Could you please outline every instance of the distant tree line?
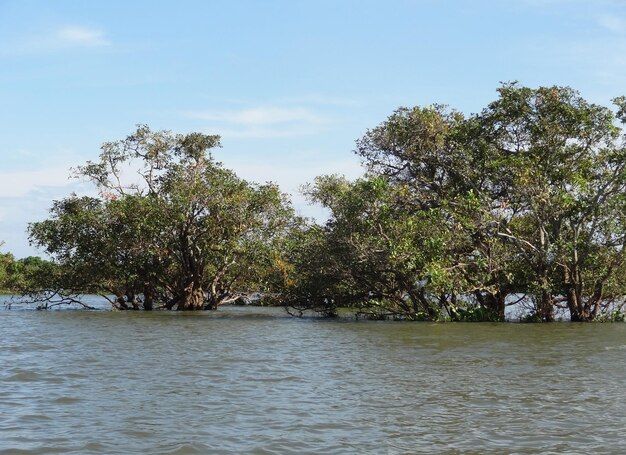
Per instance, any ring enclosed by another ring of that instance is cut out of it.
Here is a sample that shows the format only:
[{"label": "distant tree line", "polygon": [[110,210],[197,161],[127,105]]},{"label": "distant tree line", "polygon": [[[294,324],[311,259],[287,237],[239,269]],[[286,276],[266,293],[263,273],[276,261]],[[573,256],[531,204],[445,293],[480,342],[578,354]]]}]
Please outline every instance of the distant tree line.
[{"label": "distant tree line", "polygon": [[54,203],[49,220],[29,225],[30,240],[53,258],[55,270],[35,276],[30,294],[45,298],[96,290],[109,298],[114,309],[215,309],[225,303],[241,301],[285,305],[293,312],[313,311],[332,317],[344,307],[361,316],[374,319],[504,321],[507,306],[521,300],[531,308],[525,319],[552,322],[558,311],[565,311],[572,321],[622,320],[626,282],[626,151],[622,127],[626,119],[626,99],[617,97],[614,110],[588,102],[570,87],[544,87],[533,89],[510,83],[499,87],[499,97],[478,114],[468,116],[442,105],[399,109],[355,143],[367,171],[354,182],[337,175],[320,176],[303,190],[311,201],[329,210],[328,221],[321,223],[296,216],[287,197],[273,184],[258,185],[245,181],[213,159],[210,151],[219,145],[219,137],[195,133],[182,136],[141,126],[125,140],[104,144],[99,160],[77,168],[75,173],[94,182],[100,191],[97,197],[70,196]]},{"label": "distant tree line", "polygon": [[42,277],[39,275],[49,275],[56,266],[52,262],[44,260],[38,257],[31,256],[24,258],[18,259],[11,253],[0,253],[0,292],[7,293],[21,293],[30,290],[33,286],[42,282]]}]

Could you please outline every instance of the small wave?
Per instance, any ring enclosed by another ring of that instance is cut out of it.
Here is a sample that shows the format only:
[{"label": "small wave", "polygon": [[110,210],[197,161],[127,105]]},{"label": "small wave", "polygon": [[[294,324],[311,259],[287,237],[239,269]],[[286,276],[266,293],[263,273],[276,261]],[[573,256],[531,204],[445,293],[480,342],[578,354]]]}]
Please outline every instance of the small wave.
[{"label": "small wave", "polygon": [[185,455],[202,454],[211,453],[211,448],[203,444],[180,444],[173,448],[165,448],[161,453],[164,455]]},{"label": "small wave", "polygon": [[90,377],[88,376],[83,374],[75,373],[65,373],[62,375],[66,378],[73,379],[86,379]]},{"label": "small wave", "polygon": [[32,455],[36,453],[45,453],[43,452],[34,452],[30,450],[28,450],[17,448],[9,448],[4,450],[0,450],[0,455]]},{"label": "small wave", "polygon": [[619,345],[615,346],[605,346],[604,349],[607,350],[626,350],[626,345]]},{"label": "small wave", "polygon": [[46,415],[40,414],[28,414],[20,416],[19,415],[18,421],[21,423],[39,422],[48,421],[52,420],[52,418]]},{"label": "small wave", "polygon": [[13,374],[3,379],[8,382],[15,382],[19,383],[24,382],[35,382],[58,383],[62,383],[63,379],[57,376],[53,375],[45,375],[32,370],[13,370]]},{"label": "small wave", "polygon": [[60,397],[53,400],[52,403],[57,404],[63,405],[66,404],[73,404],[83,401],[79,398],[75,397]]},{"label": "small wave", "polygon": [[18,370],[13,374],[5,379],[5,381],[12,382],[33,382],[42,380],[42,375],[34,371],[26,370]]},{"label": "small wave", "polygon": [[79,453],[85,453],[89,452],[96,453],[107,453],[108,450],[110,450],[110,447],[101,443],[97,442],[89,442],[79,449]]}]

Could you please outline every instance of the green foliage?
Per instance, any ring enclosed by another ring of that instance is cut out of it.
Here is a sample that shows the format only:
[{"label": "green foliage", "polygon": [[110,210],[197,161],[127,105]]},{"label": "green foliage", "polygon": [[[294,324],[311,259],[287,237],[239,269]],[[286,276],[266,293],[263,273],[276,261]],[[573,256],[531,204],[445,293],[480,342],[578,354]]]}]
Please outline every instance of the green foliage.
[{"label": "green foliage", "polygon": [[465,306],[451,306],[449,309],[450,317],[451,321],[460,322],[495,322],[499,321],[499,316],[490,309],[481,305],[467,305]]},{"label": "green foliage", "polygon": [[[250,293],[262,291],[271,260],[273,243],[291,223],[292,211],[284,196],[274,184],[257,185],[246,182],[213,160],[209,150],[219,145],[219,137],[200,134],[174,135],[168,132],[153,132],[143,126],[125,140],[103,145],[100,161],[77,168],[79,175],[91,179],[101,192],[98,198],[72,196],[54,203],[50,219],[30,225],[30,240],[54,257],[64,271],[57,284],[58,289],[99,290],[114,296],[112,303],[117,309],[152,309],[154,305],[184,310],[213,309],[224,303],[237,300]],[[124,181],[128,168],[135,168],[141,177],[140,182]]]},{"label": "green foliage", "polygon": [[41,283],[58,272],[54,264],[37,257],[32,256],[20,259],[15,259],[14,255],[10,253],[0,254],[0,290],[9,293],[23,293],[32,287],[33,283]]},{"label": "green foliage", "polygon": [[433,280],[433,290],[448,286],[445,268],[436,268],[435,261],[441,266],[442,252],[452,232],[444,226],[439,225],[438,209],[410,212],[402,205],[405,188],[391,183],[384,176],[350,182],[336,176],[322,176],[305,190],[309,198],[330,210],[331,215],[324,227],[310,226],[299,232],[297,241],[292,242],[287,254],[293,280],[283,290],[281,295],[285,303],[297,309],[312,309],[326,315],[334,315],[339,307],[351,307],[358,314],[368,318],[439,319],[439,311],[430,294],[418,283]]},{"label": "green foliage", "polygon": [[[478,114],[468,118],[442,105],[398,109],[384,122],[368,132],[357,143],[356,153],[363,158],[368,170],[367,177],[351,183],[335,176],[320,177],[306,191],[311,200],[330,210],[330,219],[317,234],[319,249],[329,261],[324,302],[339,300],[375,318],[398,317],[405,318],[423,312],[433,319],[444,313],[454,320],[504,320],[507,295],[525,292],[536,305],[531,319],[552,321],[556,306],[565,304],[573,320],[594,320],[626,293],[624,257],[626,249],[626,150],[619,122],[626,122],[624,98],[616,98],[617,114],[605,107],[589,103],[569,87],[541,87],[535,90],[512,83],[499,87],[499,98]],[[305,261],[294,265],[295,274],[314,275]],[[307,289],[309,282],[303,281],[300,288]]]},{"label": "green foliage", "polygon": [[603,313],[600,314],[593,319],[594,322],[610,323],[617,322],[626,322],[626,315],[623,310],[617,309],[612,311]]},{"label": "green foliage", "polygon": [[544,317],[539,313],[537,311],[533,311],[521,317],[520,320],[521,323],[540,323],[545,321]]},{"label": "green foliage", "polygon": [[[265,302],[285,304],[299,313],[309,310],[333,317],[345,306],[361,317],[379,319],[481,321],[504,320],[508,296],[525,293],[534,306],[526,321],[553,321],[556,308],[566,308],[573,322],[623,318],[614,311],[626,294],[626,145],[621,127],[626,121],[626,97],[615,98],[616,111],[588,102],[570,87],[542,87],[535,89],[509,83],[498,88],[498,98],[479,113],[468,117],[442,105],[399,109],[357,141],[356,152],[368,167],[365,177],[352,181],[333,175],[319,177],[304,190],[310,201],[327,209],[330,217],[322,225],[295,218],[287,201],[274,184],[256,185],[244,181],[212,159],[210,149],[219,146],[219,137],[195,133],[183,135],[152,131],[143,126],[125,140],[104,144],[100,160],[78,168],[78,174],[95,182],[101,194],[95,198],[71,196],[54,204],[50,219],[30,226],[31,240],[55,257],[60,269],[45,279],[57,288],[100,289],[115,295],[115,305],[121,308],[152,308],[152,301],[171,309],[213,308],[253,292]],[[129,168],[137,168],[142,180],[125,182]],[[5,268],[0,280],[7,280]]]},{"label": "green foliage", "polygon": [[0,289],[5,290],[10,290],[9,277],[9,269],[15,260],[14,256],[10,253],[6,253],[4,254],[0,254]]},{"label": "green foliage", "polygon": [[608,300],[624,294],[623,284],[620,289],[610,286],[624,260],[625,225],[626,153],[615,115],[607,108],[589,103],[568,87],[543,87],[535,90],[508,83],[500,89],[500,99],[489,105],[478,118],[482,126],[488,147],[501,156],[499,163],[510,177],[504,196],[510,212],[500,223],[497,234],[517,250],[521,268],[526,268],[526,286],[533,291],[539,304],[537,310],[545,320],[552,320],[554,304],[565,295],[572,320],[593,320]]}]

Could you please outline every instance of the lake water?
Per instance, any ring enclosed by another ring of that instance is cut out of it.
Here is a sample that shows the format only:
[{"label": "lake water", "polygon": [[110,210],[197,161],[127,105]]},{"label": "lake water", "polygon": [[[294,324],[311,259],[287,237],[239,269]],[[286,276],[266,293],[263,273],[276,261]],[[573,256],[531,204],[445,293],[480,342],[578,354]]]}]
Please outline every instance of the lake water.
[{"label": "lake water", "polygon": [[212,313],[53,311],[0,310],[0,454],[303,454],[530,453],[626,453],[626,324],[579,324],[559,323],[550,325],[366,322],[293,319],[279,309],[228,307]]}]

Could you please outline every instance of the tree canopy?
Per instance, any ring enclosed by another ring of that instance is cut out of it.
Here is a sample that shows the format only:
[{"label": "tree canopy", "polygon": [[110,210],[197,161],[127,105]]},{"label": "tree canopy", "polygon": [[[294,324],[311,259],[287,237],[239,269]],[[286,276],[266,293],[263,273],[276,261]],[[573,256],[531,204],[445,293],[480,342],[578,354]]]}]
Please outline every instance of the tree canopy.
[{"label": "tree canopy", "polygon": [[[151,309],[157,304],[162,308],[183,310],[214,309],[223,304],[263,290],[264,277],[271,262],[271,243],[292,221],[292,211],[285,197],[274,184],[255,185],[241,179],[212,158],[210,150],[219,145],[219,137],[200,134],[174,135],[168,132],[153,132],[143,125],[125,140],[103,144],[99,162],[90,162],[76,169],[76,174],[97,184],[99,197],[80,197],[73,195],[54,204],[50,219],[30,225],[31,240],[55,258],[64,272],[57,287],[64,290],[97,290],[112,297],[112,304],[119,309]],[[131,171],[141,178],[132,178]]]},{"label": "tree canopy", "polygon": [[532,303],[532,318],[548,321],[555,319],[555,309],[566,309],[573,321],[591,320],[623,306],[626,289],[624,282],[624,245],[626,238],[626,151],[622,129],[626,110],[624,98],[615,99],[617,111],[587,102],[569,87],[526,88],[513,83],[500,86],[499,98],[479,113],[468,117],[441,105],[397,109],[385,122],[370,130],[357,142],[356,153],[362,157],[368,171],[365,179],[350,183],[331,177],[321,177],[309,191],[313,199],[330,209],[331,215],[324,228],[329,260],[344,279],[334,294],[345,295],[346,283],[351,283],[351,297],[356,296],[360,310],[403,317],[436,319],[443,312],[454,319],[505,319],[505,305],[521,299]]}]

